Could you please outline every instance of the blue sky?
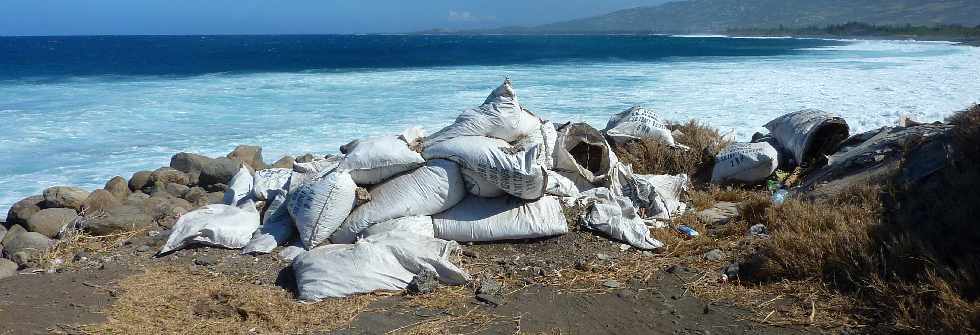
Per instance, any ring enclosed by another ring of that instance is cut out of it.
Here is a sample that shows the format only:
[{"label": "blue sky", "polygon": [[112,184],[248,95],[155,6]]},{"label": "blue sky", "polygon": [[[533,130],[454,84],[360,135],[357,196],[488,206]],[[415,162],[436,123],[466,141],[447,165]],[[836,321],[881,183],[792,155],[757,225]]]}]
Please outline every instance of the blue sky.
[{"label": "blue sky", "polygon": [[434,0],[412,1],[408,0],[0,0],[0,35],[81,35],[104,34],[275,34],[298,33],[366,33],[407,32],[438,28],[461,29],[519,25],[532,25],[600,14],[620,9],[661,3],[667,0],[475,0],[468,1]]}]

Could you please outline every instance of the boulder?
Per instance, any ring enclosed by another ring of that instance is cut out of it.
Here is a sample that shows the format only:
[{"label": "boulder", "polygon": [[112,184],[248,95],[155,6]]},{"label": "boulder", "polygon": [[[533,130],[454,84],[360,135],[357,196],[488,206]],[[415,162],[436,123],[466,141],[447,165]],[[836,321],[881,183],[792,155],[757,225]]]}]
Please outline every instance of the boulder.
[{"label": "boulder", "polygon": [[281,158],[274,163],[270,168],[283,168],[292,169],[294,164],[295,164],[296,160],[294,157],[287,155]]},{"label": "boulder", "polygon": [[127,198],[131,192],[126,179],[120,176],[116,176],[111,179],[105,184],[104,189],[121,201]]},{"label": "boulder", "polygon": [[0,280],[18,275],[17,274],[18,265],[15,262],[5,259],[0,258]]},{"label": "boulder", "polygon": [[72,223],[78,216],[76,212],[72,209],[66,208],[48,208],[40,211],[31,217],[28,222],[28,230],[39,233],[47,237],[52,238],[57,237],[63,227]]},{"label": "boulder", "polygon": [[183,199],[168,195],[152,196],[142,203],[143,211],[150,216],[155,223],[166,228],[171,228],[175,224],[179,217],[194,207],[192,204]]},{"label": "boulder", "polygon": [[134,192],[129,195],[123,203],[129,205],[137,205],[142,204],[143,201],[150,198],[150,196],[144,193],[140,192]]},{"label": "boulder", "polygon": [[200,187],[192,187],[184,194],[183,198],[196,208],[210,204],[208,200],[208,192]]},{"label": "boulder", "polygon": [[296,158],[295,157],[295,162],[298,163],[306,163],[314,161],[317,157],[311,153],[308,153],[303,155]]},{"label": "boulder", "polygon": [[[0,241],[2,241],[7,233],[8,231],[8,230],[5,225],[0,225]],[[2,242],[0,242],[0,250],[2,250]]]},{"label": "boulder", "polygon": [[170,167],[163,167],[158,169],[151,173],[150,180],[150,185],[154,184],[158,182],[165,184],[172,183],[182,185],[189,185],[189,179],[188,175],[183,172]]},{"label": "boulder", "polygon": [[227,184],[238,171],[240,167],[240,162],[226,157],[214,159],[204,156],[188,153],[178,153],[171,158],[170,166],[175,169],[188,174],[191,181],[197,178],[197,185],[206,186],[221,183]]},{"label": "boulder", "polygon": [[85,201],[82,206],[82,212],[87,216],[96,215],[110,208],[121,205],[121,201],[108,191],[103,189],[99,189],[92,192]]},{"label": "boulder", "polygon": [[90,193],[80,188],[63,186],[55,186],[44,190],[43,195],[45,208],[70,208],[79,211],[83,203],[88,197]]},{"label": "boulder", "polygon": [[140,171],[133,174],[129,181],[128,185],[130,190],[134,192],[140,191],[144,188],[150,185],[150,180],[152,173],[151,171]]},{"label": "boulder", "polygon": [[25,232],[17,234],[4,245],[4,253],[8,255],[13,255],[12,259],[20,265],[24,265],[36,259],[40,254],[49,250],[54,244],[53,240],[37,232]]},{"label": "boulder", "polygon": [[240,145],[226,156],[227,158],[240,161],[248,165],[254,170],[259,170],[266,169],[267,167],[262,158],[262,148],[258,146]]},{"label": "boulder", "polygon": [[181,184],[175,183],[167,183],[164,188],[167,193],[176,197],[183,198],[190,189],[190,187]]},{"label": "boulder", "polygon": [[92,219],[86,226],[86,230],[97,236],[109,235],[124,232],[132,231],[138,229],[154,227],[155,225],[151,216],[144,212],[143,207],[129,204],[108,209],[102,216]]},{"label": "boulder", "polygon": [[223,204],[224,202],[224,192],[211,192],[207,194],[207,200],[209,204]]},{"label": "boulder", "polygon": [[6,224],[10,227],[14,225],[18,225],[27,226],[27,220],[34,214],[41,210],[44,200],[43,196],[37,195],[35,196],[27,197],[13,204],[8,213],[6,219]]},{"label": "boulder", "polygon": [[27,231],[23,226],[19,225],[12,225],[8,230],[6,234],[0,242],[0,245],[5,245],[9,243],[16,235],[27,232]]}]

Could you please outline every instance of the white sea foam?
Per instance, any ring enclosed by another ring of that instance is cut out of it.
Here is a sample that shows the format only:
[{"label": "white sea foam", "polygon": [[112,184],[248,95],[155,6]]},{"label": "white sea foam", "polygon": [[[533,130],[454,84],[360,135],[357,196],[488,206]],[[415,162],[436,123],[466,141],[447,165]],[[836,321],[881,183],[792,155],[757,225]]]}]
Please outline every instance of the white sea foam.
[{"label": "white sea foam", "polygon": [[980,100],[980,49],[946,44],[899,41],[859,41],[843,46],[806,50],[794,55],[767,57],[678,58],[660,62],[580,62],[545,65],[476,66],[365,71],[242,74],[216,74],[188,77],[89,77],[47,82],[0,82],[0,122],[5,130],[0,137],[0,217],[14,201],[54,185],[77,185],[94,190],[116,174],[128,177],[135,171],[167,165],[172,154],[185,150],[215,156],[225,154],[238,144],[260,144],[269,163],[284,154],[331,153],[351,139],[397,132],[409,126],[422,125],[431,132],[451,122],[461,110],[482,102],[489,90],[507,75],[514,81],[523,102],[537,114],[556,121],[582,120],[601,127],[610,115],[637,104],[648,106],[672,120],[699,119],[745,140],[775,116],[803,108],[818,108],[842,114],[857,132],[895,123],[903,112],[920,121],[937,121]]}]

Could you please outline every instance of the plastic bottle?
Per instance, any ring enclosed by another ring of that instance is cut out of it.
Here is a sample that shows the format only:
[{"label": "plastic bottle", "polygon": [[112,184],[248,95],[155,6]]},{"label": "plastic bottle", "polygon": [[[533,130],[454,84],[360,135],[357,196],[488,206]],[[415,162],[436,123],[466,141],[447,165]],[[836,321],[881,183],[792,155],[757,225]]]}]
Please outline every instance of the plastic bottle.
[{"label": "plastic bottle", "polygon": [[778,206],[784,204],[786,200],[789,196],[789,191],[785,189],[781,189],[772,194],[772,203]]},{"label": "plastic bottle", "polygon": [[681,225],[676,228],[677,231],[689,238],[694,238],[700,235],[696,230],[691,227],[685,225]]}]

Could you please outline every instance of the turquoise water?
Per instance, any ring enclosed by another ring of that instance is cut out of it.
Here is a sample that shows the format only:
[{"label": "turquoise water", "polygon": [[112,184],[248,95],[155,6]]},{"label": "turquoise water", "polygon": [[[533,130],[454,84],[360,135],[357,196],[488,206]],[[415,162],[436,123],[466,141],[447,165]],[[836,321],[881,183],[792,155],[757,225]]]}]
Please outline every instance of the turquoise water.
[{"label": "turquoise water", "polygon": [[[506,77],[512,78],[522,102],[537,114],[555,121],[583,120],[600,127],[610,115],[640,103],[673,120],[700,119],[744,140],[774,116],[804,108],[818,108],[842,114],[856,131],[894,124],[903,113],[922,121],[935,121],[980,100],[980,49],[940,43],[882,41],[814,42],[805,40],[775,41],[750,39],[677,37],[662,41],[628,40],[623,50],[605,50],[617,44],[605,40],[602,51],[588,50],[560,54],[520,52],[536,44],[529,40],[501,60],[485,55],[470,61],[450,60],[430,65],[422,52],[403,64],[328,68],[318,62],[305,69],[301,62],[284,67],[252,63],[214,73],[206,70],[214,64],[199,61],[203,56],[190,54],[161,66],[139,66],[138,58],[106,62],[117,66],[88,66],[102,55],[58,67],[49,59],[9,61],[0,71],[0,124],[5,125],[0,140],[0,211],[5,212],[11,203],[54,185],[76,185],[91,189],[101,187],[110,177],[167,165],[172,154],[183,151],[222,156],[238,144],[260,144],[269,163],[284,154],[331,153],[352,139],[396,132],[417,124],[432,132],[451,122],[461,110],[480,104],[490,90]],[[653,52],[651,56],[611,57],[618,53]],[[647,50],[671,48],[672,42],[684,47],[678,52]],[[118,63],[146,71],[136,74]],[[388,58],[398,50],[388,48]],[[551,41],[540,48],[555,47]]]}]

